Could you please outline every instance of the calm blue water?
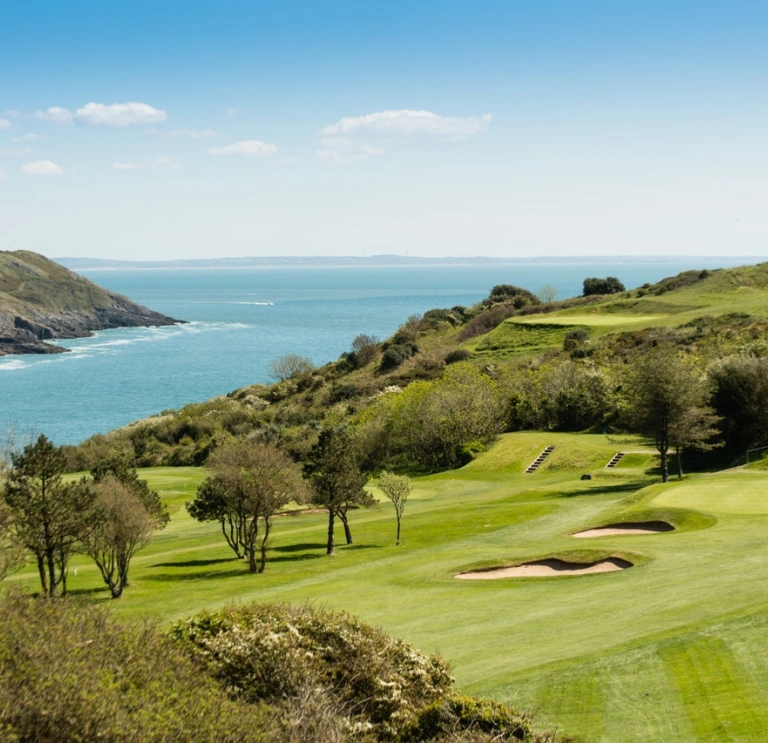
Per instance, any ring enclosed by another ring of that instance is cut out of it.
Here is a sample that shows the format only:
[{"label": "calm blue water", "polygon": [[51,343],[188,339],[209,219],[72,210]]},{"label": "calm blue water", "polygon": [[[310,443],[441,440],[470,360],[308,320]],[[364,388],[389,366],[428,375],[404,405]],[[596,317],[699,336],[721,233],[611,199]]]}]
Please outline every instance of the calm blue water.
[{"label": "calm blue water", "polygon": [[154,413],[218,395],[257,382],[266,382],[269,362],[285,353],[299,353],[319,364],[338,358],[359,332],[386,338],[411,315],[437,307],[472,304],[487,296],[492,285],[511,282],[534,291],[551,282],[562,298],[579,294],[584,276],[617,275],[629,288],[689,269],[728,265],[699,259],[693,267],[690,262],[666,263],[519,264],[499,266],[442,266],[367,268],[273,268],[197,270],[82,271],[87,278],[167,315],[190,321],[188,325],[154,329],[119,329],[98,333],[95,337],[59,343],[73,352],[54,356],[20,356],[0,358],[0,432],[11,426],[45,433],[58,443],[73,443]]}]

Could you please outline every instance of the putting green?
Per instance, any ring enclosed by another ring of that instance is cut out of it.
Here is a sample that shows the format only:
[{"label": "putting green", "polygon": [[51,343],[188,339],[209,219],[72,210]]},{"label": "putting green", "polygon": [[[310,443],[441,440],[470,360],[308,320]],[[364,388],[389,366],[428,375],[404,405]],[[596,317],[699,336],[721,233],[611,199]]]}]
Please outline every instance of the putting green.
[{"label": "putting green", "polygon": [[745,471],[733,471],[728,473],[699,478],[694,482],[670,488],[654,499],[654,504],[684,508],[689,508],[713,513],[732,514],[768,514],[768,487],[765,474]]},{"label": "putting green", "polygon": [[592,315],[580,315],[558,316],[546,315],[515,318],[509,322],[525,324],[572,325],[605,326],[614,326],[632,324],[645,325],[663,319],[663,315],[652,316],[648,315],[617,315],[611,314],[601,315],[596,314]]}]

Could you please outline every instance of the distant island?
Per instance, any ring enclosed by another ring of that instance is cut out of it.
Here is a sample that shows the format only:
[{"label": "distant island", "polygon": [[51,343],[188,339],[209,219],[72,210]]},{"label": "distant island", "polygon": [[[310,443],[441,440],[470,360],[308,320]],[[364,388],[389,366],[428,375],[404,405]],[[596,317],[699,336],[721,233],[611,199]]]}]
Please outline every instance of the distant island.
[{"label": "distant island", "polygon": [[139,305],[124,296],[106,290],[51,260],[33,252],[25,251],[0,251],[0,355],[61,353],[68,350],[45,342],[54,339],[89,337],[94,331],[122,327],[154,327],[171,325],[182,322]]},{"label": "distant island", "polygon": [[[262,256],[146,261],[133,261],[80,257],[61,257],[54,260],[72,270],[145,269],[192,269],[282,267],[385,267],[408,266],[471,265],[571,264],[612,264],[637,263],[639,256],[555,256],[509,257],[470,256],[460,257],[429,257],[388,254],[365,256]],[[704,258],[697,256],[697,262],[717,266],[724,260],[732,264],[742,261],[746,263],[754,262],[756,257],[712,256]],[[679,262],[683,256],[668,255],[642,256],[643,262],[661,264]]]}]

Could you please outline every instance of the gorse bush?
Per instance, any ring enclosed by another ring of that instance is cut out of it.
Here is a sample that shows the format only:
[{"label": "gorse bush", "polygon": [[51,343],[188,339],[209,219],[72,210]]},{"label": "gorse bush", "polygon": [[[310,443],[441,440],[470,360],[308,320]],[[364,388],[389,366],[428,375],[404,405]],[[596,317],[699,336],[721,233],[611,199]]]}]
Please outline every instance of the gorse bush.
[{"label": "gorse bush", "polygon": [[204,664],[211,674],[240,698],[252,702],[261,701],[274,702],[299,697],[309,689],[318,689],[337,705],[347,719],[350,730],[369,731],[380,739],[393,739],[397,730],[419,710],[447,693],[452,682],[446,662],[437,656],[426,656],[402,641],[392,638],[345,613],[275,604],[265,605],[254,604],[201,615],[175,625],[172,633],[179,643]]},{"label": "gorse bush", "polygon": [[170,640],[148,625],[121,625],[110,620],[107,611],[66,601],[36,600],[20,595],[12,595],[0,601],[0,740],[22,743],[78,743],[97,740],[109,743],[149,743],[171,741],[190,743],[230,742],[245,743],[273,740],[267,733],[271,723],[264,708],[231,701],[214,680],[201,673],[199,667]]}]

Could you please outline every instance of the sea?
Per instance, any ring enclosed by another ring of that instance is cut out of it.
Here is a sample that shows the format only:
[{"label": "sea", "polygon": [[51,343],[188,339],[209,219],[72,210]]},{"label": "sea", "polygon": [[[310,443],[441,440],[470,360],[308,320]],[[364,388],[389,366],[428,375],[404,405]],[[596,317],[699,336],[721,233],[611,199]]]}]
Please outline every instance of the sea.
[{"label": "sea", "polygon": [[90,338],[56,341],[70,352],[56,355],[25,355],[0,358],[0,433],[12,430],[22,436],[44,433],[57,444],[76,443],[96,433],[104,433],[138,419],[220,395],[251,384],[269,382],[269,363],[284,354],[300,354],[320,365],[338,358],[360,332],[385,339],[411,316],[435,308],[472,305],[487,296],[492,286],[502,283],[516,284],[535,292],[545,285],[555,286],[559,299],[580,295],[585,276],[617,276],[629,289],[692,268],[727,267],[757,260],[687,258],[660,260],[639,259],[517,262],[506,264],[346,266],[331,266],[180,269],[78,270],[91,281],[162,313],[188,323],[162,328],[126,328],[99,332]]}]

